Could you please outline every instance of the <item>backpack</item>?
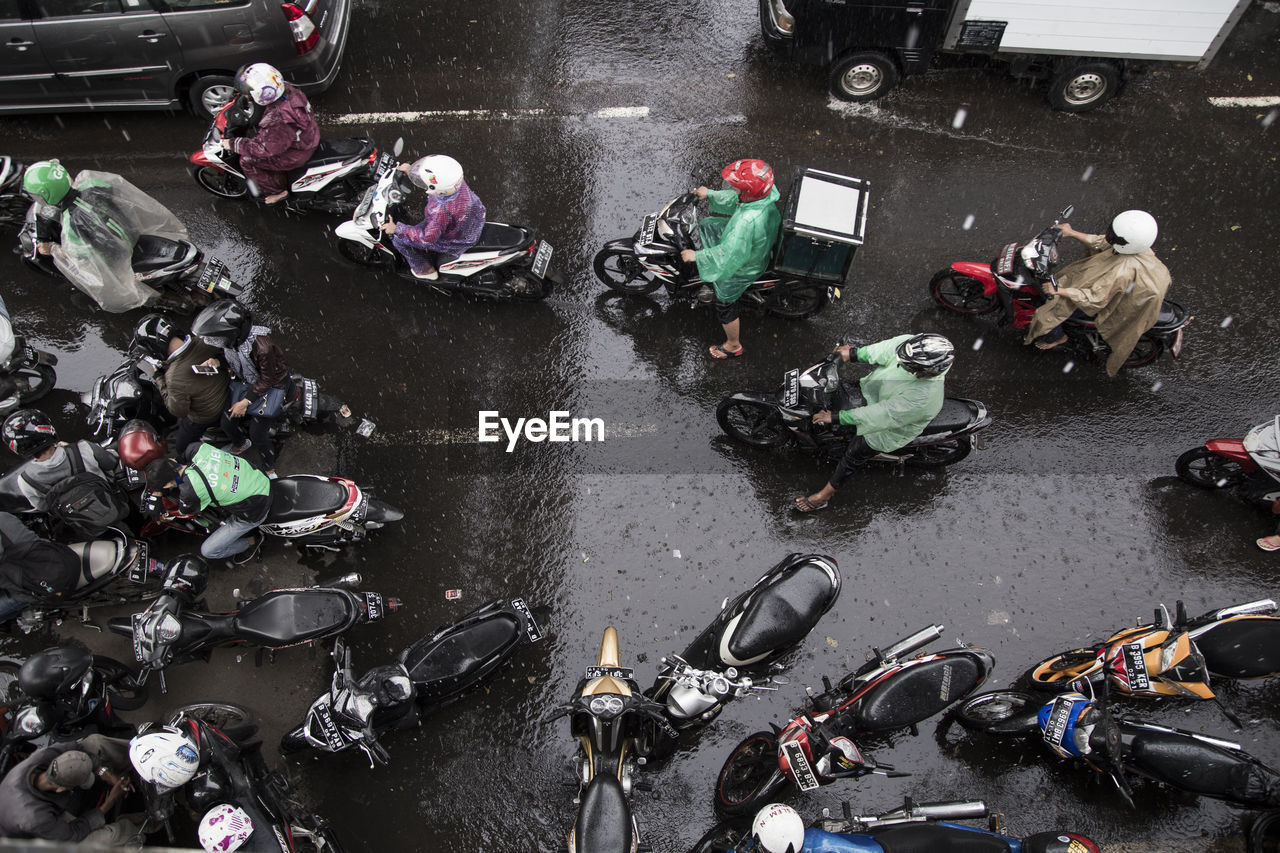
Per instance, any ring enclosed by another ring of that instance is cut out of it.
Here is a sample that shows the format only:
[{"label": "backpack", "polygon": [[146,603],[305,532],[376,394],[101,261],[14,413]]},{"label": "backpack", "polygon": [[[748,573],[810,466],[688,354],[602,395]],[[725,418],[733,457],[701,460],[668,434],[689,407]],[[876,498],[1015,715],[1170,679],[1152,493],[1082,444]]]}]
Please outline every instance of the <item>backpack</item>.
[{"label": "backpack", "polygon": [[75,538],[96,539],[109,527],[121,521],[130,512],[127,500],[108,482],[96,474],[86,471],[79,445],[68,445],[68,458],[72,473],[53,485],[46,494],[48,512],[56,526],[65,529]]}]

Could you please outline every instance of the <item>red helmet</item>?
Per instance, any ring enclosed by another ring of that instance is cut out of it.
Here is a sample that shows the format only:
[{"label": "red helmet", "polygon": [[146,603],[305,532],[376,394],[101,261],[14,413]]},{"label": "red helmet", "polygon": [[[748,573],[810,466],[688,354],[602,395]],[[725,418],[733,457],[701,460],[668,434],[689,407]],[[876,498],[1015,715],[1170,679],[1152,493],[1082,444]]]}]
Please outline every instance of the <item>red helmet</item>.
[{"label": "red helmet", "polygon": [[737,189],[741,202],[749,202],[764,198],[774,186],[774,178],[772,168],[760,159],[740,159],[722,169],[721,177],[730,185]]},{"label": "red helmet", "polygon": [[118,443],[118,454],[124,465],[135,470],[144,470],[150,462],[164,457],[167,450],[166,444],[152,425],[142,420],[135,419],[127,422],[122,428]]}]

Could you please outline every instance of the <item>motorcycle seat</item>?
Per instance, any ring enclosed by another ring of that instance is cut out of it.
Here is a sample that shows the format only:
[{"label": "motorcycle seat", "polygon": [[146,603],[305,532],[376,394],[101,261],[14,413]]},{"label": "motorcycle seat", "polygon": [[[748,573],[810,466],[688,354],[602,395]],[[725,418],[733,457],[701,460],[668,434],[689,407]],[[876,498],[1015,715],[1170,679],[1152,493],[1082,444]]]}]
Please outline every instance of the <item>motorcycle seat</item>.
[{"label": "motorcycle seat", "polygon": [[632,849],[632,819],[626,797],[617,778],[610,774],[597,773],[582,795],[580,806],[573,830],[573,853],[630,853]]},{"label": "motorcycle seat", "polygon": [[313,154],[303,166],[289,173],[291,180],[312,167],[340,162],[370,155],[375,149],[373,142],[366,138],[346,138],[342,139],[321,140]]},{"label": "motorcycle seat", "polygon": [[346,487],[339,483],[327,479],[300,476],[279,478],[273,482],[271,489],[271,508],[265,523],[271,524],[297,520],[333,511],[343,506],[346,502],[348,494]]},{"label": "motorcycle seat", "polygon": [[493,251],[509,251],[524,248],[530,240],[530,236],[525,229],[501,223],[491,222],[485,222],[478,242],[467,251],[470,252]]},{"label": "motorcycle seat", "polygon": [[81,575],[77,582],[76,589],[83,589],[93,582],[109,574],[115,567],[121,555],[122,543],[114,538],[71,544],[70,548],[81,561]]},{"label": "motorcycle seat", "polygon": [[1233,618],[1216,625],[1195,639],[1194,643],[1205,659],[1206,667],[1212,675],[1236,679],[1249,679],[1270,676],[1280,671],[1280,618],[1259,615]]},{"label": "motorcycle seat", "polygon": [[812,563],[804,563],[795,571],[784,576],[755,595],[727,633],[728,637],[727,650],[734,660],[747,664],[775,650],[798,642],[807,634],[812,623],[812,614],[822,612],[830,600],[832,585],[828,573]]},{"label": "motorcycle seat", "polygon": [[153,235],[142,235],[134,245],[131,260],[132,269],[136,272],[149,272],[175,265],[189,264],[194,265],[201,252],[190,242],[174,240]]},{"label": "motorcycle seat", "polygon": [[411,646],[402,653],[401,660],[414,683],[430,692],[432,683],[444,681],[442,688],[453,689],[463,682],[477,678],[488,668],[486,664],[495,663],[497,654],[520,638],[520,625],[509,614],[500,614],[491,618],[476,622],[448,635],[436,643]]},{"label": "motorcycle seat", "polygon": [[344,591],[329,589],[304,589],[300,590],[279,590],[268,593],[245,606],[235,617],[235,630],[252,643],[269,647],[278,647],[301,643],[314,638],[331,635],[345,628],[356,616],[351,600]]},{"label": "motorcycle seat", "polygon": [[922,434],[926,435],[947,432],[963,428],[969,424],[974,418],[975,413],[969,404],[962,400],[954,398],[946,398],[940,411],[925,428]]},{"label": "motorcycle seat", "polygon": [[991,663],[990,655],[980,650],[967,650],[962,652],[952,651],[944,656],[916,663],[879,682],[867,690],[843,716],[850,731],[866,733],[899,729],[923,720],[942,710],[971,691],[987,677]]},{"label": "motorcycle seat", "polygon": [[[1260,771],[1243,758],[1215,746],[1198,741],[1185,734],[1141,730],[1133,733],[1128,755],[1124,763],[1157,780],[1167,782],[1180,789],[1213,796],[1227,796],[1242,803],[1259,796],[1261,790],[1253,790],[1256,776],[1261,782]],[[1263,800],[1256,804],[1261,806],[1267,803]]]},{"label": "motorcycle seat", "polygon": [[885,853],[936,853],[941,850],[950,853],[1010,853],[1012,848],[1005,839],[981,831],[933,824],[914,824],[888,827],[870,832],[872,837]]}]

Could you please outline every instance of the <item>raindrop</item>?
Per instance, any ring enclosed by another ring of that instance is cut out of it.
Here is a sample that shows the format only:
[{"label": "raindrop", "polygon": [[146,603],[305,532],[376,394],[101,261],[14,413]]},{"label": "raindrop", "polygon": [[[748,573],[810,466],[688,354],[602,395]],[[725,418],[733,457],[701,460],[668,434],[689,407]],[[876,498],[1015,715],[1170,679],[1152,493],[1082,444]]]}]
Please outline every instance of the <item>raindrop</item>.
[{"label": "raindrop", "polygon": [[1216,481],[1216,486],[1219,488],[1224,488],[1229,485],[1229,480],[1225,478]]},{"label": "raindrop", "polygon": [[1234,318],[1230,314],[1224,318],[1220,324],[1220,328],[1224,329],[1229,327],[1233,322]]},{"label": "raindrop", "polygon": [[970,230],[974,224],[975,218],[974,214],[969,214],[964,221],[962,228],[965,230]]},{"label": "raindrop", "polygon": [[672,552],[673,557],[677,559],[682,559],[682,555],[680,549],[674,549]]},{"label": "raindrop", "polygon": [[1068,361],[1063,368],[1063,374],[1068,373],[1072,371],[1074,367],[1074,361]]},{"label": "raindrop", "polygon": [[1151,386],[1151,392],[1155,393],[1159,391],[1163,386],[1163,382],[1158,380]]},{"label": "raindrop", "polygon": [[1094,167],[1091,165],[1089,165],[1081,176],[1081,181],[1085,182],[1089,181],[1094,171]]},{"label": "raindrop", "polygon": [[972,350],[976,351],[980,350],[984,343],[984,339],[980,337],[975,340],[972,346]]},{"label": "raindrop", "polygon": [[53,118],[60,129],[64,129],[65,127],[64,123],[60,116],[55,114]]},{"label": "raindrop", "polygon": [[1131,293],[1136,285],[1136,277],[1127,287],[1125,291],[1127,293]]},{"label": "raindrop", "polygon": [[127,130],[122,129],[122,135],[126,142],[131,141],[131,137]]},{"label": "raindrop", "polygon": [[967,116],[967,110],[962,107],[957,109],[952,122],[953,129],[960,129],[963,125]]},{"label": "raindrop", "polygon": [[1270,127],[1280,115],[1280,110],[1273,109],[1265,116],[1261,120],[1261,125],[1265,128]]}]

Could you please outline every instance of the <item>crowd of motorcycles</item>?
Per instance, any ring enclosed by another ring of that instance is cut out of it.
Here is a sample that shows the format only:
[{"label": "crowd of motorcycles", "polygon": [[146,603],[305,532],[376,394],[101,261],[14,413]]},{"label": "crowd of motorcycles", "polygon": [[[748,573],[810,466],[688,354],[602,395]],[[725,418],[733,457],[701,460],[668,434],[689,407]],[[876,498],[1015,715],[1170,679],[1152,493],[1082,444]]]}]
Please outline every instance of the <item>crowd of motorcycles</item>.
[{"label": "crowd of motorcycles", "polygon": [[[135,728],[116,713],[140,708],[167,670],[230,646],[265,653],[303,644],[332,643],[332,684],[279,742],[280,753],[359,751],[373,767],[394,761],[383,740],[471,690],[545,635],[548,614],[519,598],[495,599],[412,643],[388,662],[358,671],[344,633],[396,614],[400,601],[363,588],[358,573],[263,593],[219,612],[205,605],[208,569],[197,557],[155,560],[149,540],[166,532],[202,537],[217,521],[168,508],[133,535],[114,529],[96,541],[75,543],[87,567],[85,584],[58,607],[32,606],[15,620],[20,631],[36,632],[104,605],[146,607],[105,624],[133,646],[130,665],[63,643],[23,660],[0,659],[0,772],[42,745],[98,732],[125,737],[156,730],[181,732],[201,747],[200,771],[177,791],[140,785],[149,829],[166,831],[169,842],[190,843],[191,821],[214,804],[234,803],[250,814],[268,849],[342,850],[329,824],[302,807],[285,774],[268,769],[250,710],[217,701],[183,706],[160,721]],[[1262,599],[1189,618],[1182,603],[1091,648],[1070,650],[1030,667],[1015,690],[978,693],[996,666],[991,653],[964,643],[939,651],[925,651],[945,635],[938,623],[871,651],[864,666],[808,690],[804,706],[732,747],[717,777],[711,802],[721,821],[697,843],[696,853],[748,850],[750,817],[770,803],[850,779],[911,775],[882,759],[896,737],[936,718],[943,738],[958,724],[967,737],[1029,738],[1107,778],[1131,806],[1136,779],[1252,809],[1280,809],[1280,774],[1229,740],[1113,713],[1112,697],[1216,701],[1230,723],[1241,722],[1210,684],[1280,675],[1280,618],[1275,601]],[[736,697],[778,690],[790,656],[837,601],[842,584],[835,558],[819,554],[789,554],[732,599],[684,650],[662,657],[654,683],[643,689],[624,659],[616,628],[605,627],[598,655],[553,718],[566,717],[576,740],[577,812],[568,836],[570,853],[634,853],[648,848],[631,803],[645,776],[673,758]],[[539,301],[560,284],[551,245],[526,226],[487,222],[479,243],[427,284],[416,280],[380,228],[389,219],[408,219],[411,186],[396,166],[402,144],[389,153],[363,138],[325,141],[291,179],[285,209],[349,218],[335,228],[341,255],[359,265],[391,271],[421,287],[487,299]],[[1012,838],[981,800],[922,803],[909,800],[881,814],[825,813],[814,825],[842,839],[829,851],[971,851],[1019,853],[1098,853],[1098,843],[1068,830]],[[857,385],[842,381],[834,354],[807,368],[789,370],[776,390],[733,392],[715,414],[724,433],[752,447],[791,446],[837,460],[850,437],[838,427],[813,423],[813,413],[859,405]],[[679,260],[681,249],[699,248],[697,199],[686,193],[647,217],[633,236],[608,242],[594,258],[594,274],[615,293],[637,298],[664,289],[672,300],[707,301],[694,267]],[[932,277],[928,292],[941,307],[962,314],[1000,313],[1002,323],[1024,329],[1058,263],[1058,230],[1050,226],[1030,241],[1007,244],[992,263],[955,262]],[[263,532],[310,548],[340,549],[404,515],[347,478],[303,474],[278,478]],[[1201,488],[1239,487],[1248,499],[1269,507],[1280,495],[1279,417],[1239,439],[1215,439],[1178,457],[1177,475]],[[90,434],[112,447],[140,421],[164,434],[176,426],[155,383],[161,363],[137,347],[82,396]],[[132,261],[138,279],[164,291],[162,306],[180,312],[245,293],[224,264],[186,241],[143,238]],[[918,439],[873,461],[901,466],[942,467],[964,459],[993,418],[983,402],[951,396]],[[255,190],[220,141],[245,123],[244,104],[234,100],[216,117],[189,168],[198,186],[223,199],[248,199]],[[841,295],[832,283],[770,268],[743,295],[744,305],[790,320],[812,316]],[[0,415],[39,400],[54,387],[56,358],[18,340],[12,359],[0,368]],[[0,224],[18,227],[19,254],[34,269],[55,277],[58,270],[35,249],[33,210],[21,192],[22,163],[0,156]],[[326,421],[348,424],[353,414],[314,379],[298,374],[275,439]],[[1190,312],[1170,300],[1124,366],[1134,367],[1181,352]],[[53,528],[17,489],[17,470],[0,479],[0,505],[44,535]],[[1090,320],[1070,320],[1066,329],[1074,352],[1105,359],[1108,348]],[[128,468],[123,486],[137,497],[143,487],[141,473]]]}]

